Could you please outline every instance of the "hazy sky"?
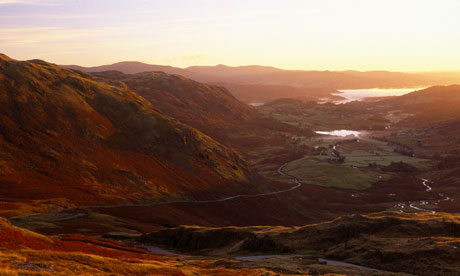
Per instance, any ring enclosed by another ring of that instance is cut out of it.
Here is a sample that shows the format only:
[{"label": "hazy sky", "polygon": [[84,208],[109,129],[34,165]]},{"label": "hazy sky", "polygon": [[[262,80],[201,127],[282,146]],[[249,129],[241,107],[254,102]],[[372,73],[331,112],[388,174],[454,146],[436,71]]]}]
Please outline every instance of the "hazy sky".
[{"label": "hazy sky", "polygon": [[425,71],[460,70],[460,0],[454,0],[230,0],[38,0],[0,0],[0,51],[15,59],[27,59],[38,58],[61,64],[98,65],[127,60],[132,60],[183,67],[194,65],[213,65],[217,64],[238,65],[260,64],[289,69],[344,70],[348,69],[365,70]]}]

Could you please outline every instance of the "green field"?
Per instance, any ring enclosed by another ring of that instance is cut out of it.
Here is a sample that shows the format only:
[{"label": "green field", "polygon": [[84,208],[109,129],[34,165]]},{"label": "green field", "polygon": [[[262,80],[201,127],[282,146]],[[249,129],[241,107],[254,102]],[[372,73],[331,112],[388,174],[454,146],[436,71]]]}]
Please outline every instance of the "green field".
[{"label": "green field", "polygon": [[420,162],[427,161],[423,159],[402,155],[397,153],[378,150],[354,150],[352,151],[340,151],[341,155],[345,157],[345,162],[341,165],[350,166],[363,167],[367,167],[372,164],[375,164],[381,166],[388,166],[393,162],[397,163],[402,162],[414,165]]},{"label": "green field", "polygon": [[389,146],[384,143],[380,144],[376,143],[376,149],[341,150],[339,145],[338,150],[341,156],[345,158],[344,162],[340,164],[330,162],[327,160],[333,157],[330,148],[327,152],[327,155],[315,156],[309,156],[293,161],[286,166],[283,171],[298,178],[302,183],[330,187],[361,190],[368,188],[378,181],[391,178],[391,174],[381,172],[370,167],[370,165],[387,166],[393,162],[397,163],[402,162],[416,166],[423,164],[423,162],[428,160],[402,155],[392,151],[393,147]]},{"label": "green field", "polygon": [[388,179],[391,175],[375,172],[360,168],[353,168],[349,166],[330,163],[319,157],[308,156],[294,161],[288,164],[283,170],[287,174],[297,177],[302,183],[322,186],[325,187],[333,187],[338,188],[360,190],[368,188],[378,181],[384,179]]},{"label": "green field", "polygon": [[[265,115],[296,126],[307,128],[311,130],[338,130],[342,129],[357,130],[365,130],[359,138],[322,135],[314,137],[307,137],[286,133],[285,136],[291,139],[296,146],[307,146],[313,149],[308,153],[309,155],[289,163],[283,171],[298,178],[302,183],[330,187],[360,190],[368,188],[380,180],[390,179],[394,174],[384,172],[379,168],[402,162],[418,168],[424,168],[429,160],[413,157],[399,153],[402,149],[396,144],[390,144],[382,139],[376,138],[388,133],[383,127],[399,118],[392,115],[390,120],[379,113],[368,112],[364,114],[346,106],[336,105],[327,105],[315,104],[292,100],[287,100],[261,106],[258,111]],[[342,163],[335,163],[331,160],[340,160],[339,156],[344,159]],[[417,143],[417,139],[412,138],[411,143]]]},{"label": "green field", "polygon": [[376,125],[382,125],[382,121],[375,120],[374,114],[357,112],[341,106],[339,106],[305,103],[299,102],[278,103],[265,105],[258,108],[259,112],[267,117],[271,117],[283,122],[297,126],[312,129],[332,130],[335,129],[370,129]]}]

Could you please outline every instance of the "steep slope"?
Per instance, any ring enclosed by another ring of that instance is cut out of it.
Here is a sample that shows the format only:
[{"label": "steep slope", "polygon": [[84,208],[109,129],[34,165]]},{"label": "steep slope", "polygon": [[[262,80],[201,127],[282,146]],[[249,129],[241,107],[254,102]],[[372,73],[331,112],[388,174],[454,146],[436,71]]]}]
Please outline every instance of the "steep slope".
[{"label": "steep slope", "polygon": [[173,75],[162,72],[146,72],[135,74],[125,74],[115,71],[92,73],[98,80],[122,87],[126,87],[134,91],[146,99],[162,113],[177,119],[196,128],[220,142],[232,147],[236,147],[243,152],[247,149],[245,139],[257,140],[258,144],[263,144],[265,138],[272,136],[272,130],[299,133],[306,135],[313,135],[310,130],[301,130],[291,125],[264,118],[253,108],[241,102],[231,95],[227,89],[219,86],[200,83],[178,75]]},{"label": "steep slope", "polygon": [[120,81],[125,84],[131,89],[149,101],[161,112],[200,129],[201,130],[211,130],[220,127],[227,127],[231,125],[240,123],[246,120],[251,120],[257,117],[257,112],[249,106],[235,99],[225,88],[213,85],[209,85],[197,82],[178,75],[173,75],[162,72],[147,72],[129,75],[114,71],[93,74],[97,77],[115,84]]},{"label": "steep slope", "polygon": [[104,203],[126,201],[148,201],[168,198],[189,197],[213,197],[239,190],[251,190],[247,177],[249,172],[245,163],[236,153],[196,130],[173,119],[160,114],[146,100],[129,90],[97,82],[89,75],[37,60],[23,62],[13,60],[3,55],[0,58],[0,194],[2,200],[22,201],[67,198],[74,204]]}]

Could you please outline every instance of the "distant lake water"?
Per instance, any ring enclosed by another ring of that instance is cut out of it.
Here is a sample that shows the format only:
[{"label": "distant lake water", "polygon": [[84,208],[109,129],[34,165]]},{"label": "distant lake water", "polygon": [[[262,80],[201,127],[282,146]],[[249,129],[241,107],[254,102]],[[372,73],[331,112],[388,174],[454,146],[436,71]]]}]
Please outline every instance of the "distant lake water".
[{"label": "distant lake water", "polygon": [[253,102],[248,104],[251,106],[252,106],[256,107],[264,105],[264,103],[260,102]]},{"label": "distant lake water", "polygon": [[376,97],[399,96],[407,94],[411,92],[423,89],[424,88],[409,88],[387,89],[382,89],[376,88],[374,89],[357,89],[337,90],[343,93],[334,93],[331,95],[342,97],[346,99],[340,100],[333,101],[336,103],[345,103],[353,101],[361,101],[365,98]]},{"label": "distant lake water", "polygon": [[363,133],[361,131],[345,130],[335,130],[331,131],[315,131],[315,133],[325,135],[337,136],[344,137],[352,135],[353,136],[358,137],[358,136]]}]

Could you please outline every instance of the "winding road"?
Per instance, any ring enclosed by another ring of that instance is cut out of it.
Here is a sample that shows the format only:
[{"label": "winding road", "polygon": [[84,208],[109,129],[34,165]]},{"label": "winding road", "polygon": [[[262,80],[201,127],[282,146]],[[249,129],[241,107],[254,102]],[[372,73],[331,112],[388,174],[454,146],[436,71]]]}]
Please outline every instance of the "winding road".
[{"label": "winding road", "polygon": [[[178,201],[156,202],[147,203],[131,204],[105,205],[97,205],[81,206],[73,208],[65,208],[51,211],[47,214],[57,215],[65,211],[98,208],[108,208],[131,207],[144,207],[161,205],[181,203],[216,203],[228,201],[233,200],[239,198],[268,196],[273,195],[280,194],[292,191],[299,188],[303,184],[295,177],[290,175],[283,172],[282,169],[289,163],[286,163],[278,168],[277,172],[281,175],[290,178],[295,184],[294,186],[287,189],[271,192],[255,194],[243,194],[225,197],[220,199],[202,200],[182,200]],[[54,221],[62,221],[69,220],[85,216],[85,213],[78,213],[64,217],[53,220]],[[23,217],[28,217],[43,214],[29,214],[31,215],[20,216]],[[23,223],[18,223],[17,226]]]},{"label": "winding road", "polygon": [[174,201],[162,202],[142,203],[136,204],[114,205],[102,205],[84,206],[78,207],[78,209],[99,208],[106,208],[129,207],[135,207],[152,206],[169,204],[182,203],[214,203],[227,201],[239,198],[248,197],[256,197],[274,195],[289,192],[298,188],[303,184],[295,177],[287,174],[281,170],[289,163],[286,163],[279,167],[277,171],[278,173],[291,179],[296,185],[290,188],[282,190],[271,192],[255,194],[243,194],[225,197],[220,199],[204,200],[188,200]]}]

